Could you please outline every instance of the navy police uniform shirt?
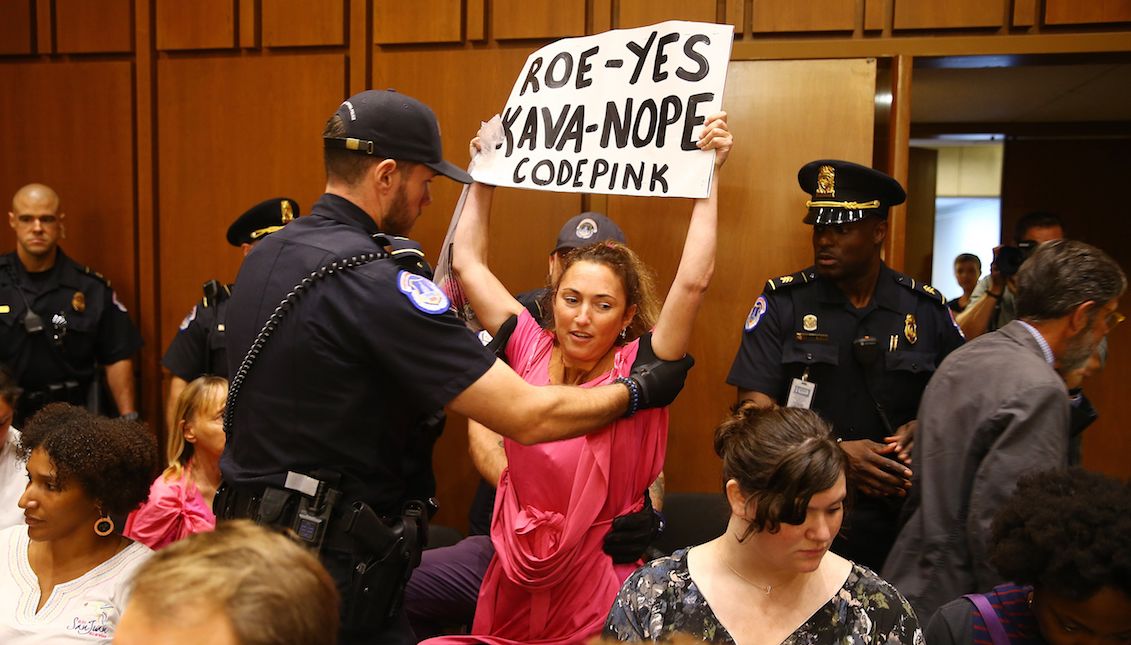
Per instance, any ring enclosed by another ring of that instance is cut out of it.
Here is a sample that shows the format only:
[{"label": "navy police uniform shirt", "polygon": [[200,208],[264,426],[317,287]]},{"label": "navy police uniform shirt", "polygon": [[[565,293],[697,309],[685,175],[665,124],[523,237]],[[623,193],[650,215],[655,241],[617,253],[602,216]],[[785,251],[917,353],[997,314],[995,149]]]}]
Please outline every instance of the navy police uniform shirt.
[{"label": "navy police uniform shirt", "polygon": [[[28,274],[14,251],[0,257],[0,359],[13,373],[27,396],[67,381],[76,381],[83,390],[92,382],[97,366],[112,364],[131,357],[142,345],[141,336],[106,279],[88,267],[78,264],[58,248],[55,265],[44,273]],[[28,305],[43,321],[43,330],[30,334],[25,325]]]},{"label": "navy police uniform shirt", "polygon": [[205,284],[205,290],[210,285],[215,285],[215,294],[203,297],[185,317],[162,359],[162,364],[174,375],[188,382],[207,374],[228,378],[226,343],[226,311],[231,291],[231,286],[221,286],[215,280]]},{"label": "navy police uniform shirt", "polygon": [[[422,273],[428,272],[424,262],[383,259],[318,279],[291,308],[257,358],[239,393],[221,467],[224,480],[237,485],[283,484],[288,470],[313,476],[320,470],[340,474],[346,503],[360,498],[381,514],[399,513],[405,499],[428,497],[431,480],[430,447],[434,436],[424,437],[449,401],[481,377],[497,360],[450,310],[448,299]],[[227,312],[228,373],[236,376],[241,362],[266,320],[291,290],[314,271],[334,261],[379,251],[376,225],[366,213],[343,197],[323,194],[310,216],[297,219],[259,243],[243,262]],[[420,259],[414,243],[399,237],[392,246],[408,252],[398,256]]]},{"label": "navy police uniform shirt", "polygon": [[[945,305],[945,299],[931,287],[882,265],[871,304],[861,309],[854,308],[846,296],[831,281],[821,279],[813,268],[769,281],[748,316],[740,345],[727,381],[741,389],[763,393],[784,406],[793,380],[808,372],[807,380],[817,385],[811,407],[832,424],[837,437],[846,440],[867,439],[881,443],[888,434],[876,405],[880,404],[893,430],[916,417],[919,401],[929,378],[947,355],[964,341]],[[871,365],[861,364],[852,342],[866,335],[877,339]]]}]

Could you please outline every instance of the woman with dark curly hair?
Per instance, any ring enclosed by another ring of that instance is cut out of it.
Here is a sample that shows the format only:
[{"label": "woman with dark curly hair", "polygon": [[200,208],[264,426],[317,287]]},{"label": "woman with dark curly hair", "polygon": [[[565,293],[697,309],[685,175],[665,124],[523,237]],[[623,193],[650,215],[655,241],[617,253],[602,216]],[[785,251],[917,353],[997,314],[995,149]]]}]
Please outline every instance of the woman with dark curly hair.
[{"label": "woman with dark curly hair", "polygon": [[929,645],[971,644],[996,645],[1131,643],[1131,486],[1114,479],[1079,469],[1046,471],[1022,478],[1012,496],[1004,503],[993,522],[990,560],[1002,577],[1013,582],[1000,585],[985,594],[970,594],[941,607],[929,623],[926,634]]},{"label": "woman with dark curly hair", "polygon": [[828,551],[844,517],[846,459],[826,423],[813,411],[795,408],[760,409],[746,401],[715,430],[715,451],[723,460],[724,491],[731,513],[726,533],[710,542],[674,552],[637,570],[623,585],[605,622],[604,635],[622,641],[665,641],[678,632],[712,643],[782,643],[786,645],[827,645],[854,643],[923,645],[923,637],[913,610],[895,588],[868,569]]},{"label": "woman with dark curly hair", "polygon": [[27,461],[28,484],[18,503],[24,510],[26,525],[0,530],[0,641],[6,644],[60,642],[109,643],[126,600],[126,589],[133,572],[150,554],[149,548],[118,535],[112,516],[124,516],[144,501],[155,470],[156,454],[150,435],[141,424],[96,416],[82,408],[59,402],[46,407],[29,420],[20,437],[20,452]]}]

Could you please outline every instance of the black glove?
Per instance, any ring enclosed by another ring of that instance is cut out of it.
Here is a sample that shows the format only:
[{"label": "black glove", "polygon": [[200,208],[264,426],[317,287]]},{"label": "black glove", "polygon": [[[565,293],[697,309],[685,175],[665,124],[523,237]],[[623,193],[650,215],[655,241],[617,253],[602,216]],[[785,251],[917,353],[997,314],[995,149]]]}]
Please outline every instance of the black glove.
[{"label": "black glove", "polygon": [[506,346],[517,325],[518,315],[512,315],[501,325],[492,339],[486,346],[488,350],[495,354],[497,358],[506,362]]},{"label": "black glove", "polygon": [[649,494],[645,491],[643,508],[639,511],[620,516],[613,520],[611,529],[604,538],[603,551],[611,557],[616,564],[630,564],[639,560],[651,544],[660,534],[662,530],[661,516],[653,510]]},{"label": "black glove", "polygon": [[651,339],[653,335],[649,332],[640,337],[638,353],[628,377],[635,381],[639,387],[640,397],[638,409],[663,407],[671,404],[682,389],[688,372],[694,364],[694,358],[689,354],[675,361],[667,361],[657,358],[652,348]]}]

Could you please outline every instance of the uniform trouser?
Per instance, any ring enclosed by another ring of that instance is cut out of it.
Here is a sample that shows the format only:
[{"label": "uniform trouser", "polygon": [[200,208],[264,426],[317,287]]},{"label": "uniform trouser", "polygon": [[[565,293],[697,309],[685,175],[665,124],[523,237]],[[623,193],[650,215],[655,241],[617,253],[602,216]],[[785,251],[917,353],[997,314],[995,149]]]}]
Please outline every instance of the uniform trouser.
[{"label": "uniform trouser", "polygon": [[460,626],[470,627],[473,620],[479,591],[488,566],[494,555],[494,548],[489,536],[481,535],[468,537],[451,546],[423,551],[421,564],[413,572],[405,591],[404,609],[410,623],[417,636],[422,639],[444,634],[445,630]]},{"label": "uniform trouser", "polygon": [[882,569],[885,560],[893,545],[899,530],[899,516],[902,498],[871,498],[858,493],[854,501],[850,504],[840,533],[834,542],[832,549],[835,553],[878,572]]}]

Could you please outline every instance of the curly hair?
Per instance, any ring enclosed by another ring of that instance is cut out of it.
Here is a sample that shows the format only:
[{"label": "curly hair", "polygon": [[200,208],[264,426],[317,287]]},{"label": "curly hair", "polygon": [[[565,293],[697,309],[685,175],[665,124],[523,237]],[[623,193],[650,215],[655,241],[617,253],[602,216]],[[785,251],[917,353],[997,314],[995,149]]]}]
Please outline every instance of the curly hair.
[{"label": "curly hair", "polygon": [[636,314],[626,331],[624,339],[617,339],[618,344],[633,341],[654,328],[660,309],[660,303],[655,291],[655,279],[651,270],[634,251],[619,242],[608,240],[573,249],[561,256],[561,271],[557,281],[551,281],[539,304],[543,312],[550,312],[543,324],[546,329],[553,329],[553,305],[561,279],[574,264],[585,261],[606,266],[621,280],[626,296],[626,309],[636,304]]},{"label": "curly hair", "polygon": [[1086,600],[1100,589],[1109,585],[1131,596],[1131,552],[1126,548],[1131,541],[1131,486],[1109,477],[1075,468],[1068,470],[1052,470],[1028,475],[1020,479],[1016,489],[999,510],[993,521],[990,558],[1000,575],[1016,583],[1055,589],[1057,593],[1073,600]]},{"label": "curly hair", "polygon": [[830,426],[814,411],[796,408],[762,409],[747,401],[734,406],[731,415],[718,426],[714,435],[714,450],[723,459],[723,481],[736,480],[741,490],[749,496],[747,504],[756,503],[753,519],[740,541],[757,532],[777,533],[782,523],[797,525],[804,523],[809,503],[813,495],[832,488],[846,468],[846,458],[832,435]]},{"label": "curly hair", "polygon": [[83,408],[65,403],[54,403],[45,407],[31,418],[22,430],[18,450],[20,457],[26,460],[34,450],[42,449],[56,468],[58,481],[62,487],[75,482],[108,513],[127,514],[147,499],[149,488],[156,474],[157,455],[153,437],[141,423],[97,416]]}]

